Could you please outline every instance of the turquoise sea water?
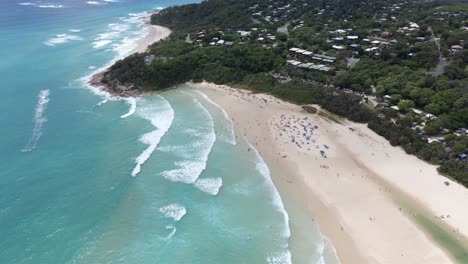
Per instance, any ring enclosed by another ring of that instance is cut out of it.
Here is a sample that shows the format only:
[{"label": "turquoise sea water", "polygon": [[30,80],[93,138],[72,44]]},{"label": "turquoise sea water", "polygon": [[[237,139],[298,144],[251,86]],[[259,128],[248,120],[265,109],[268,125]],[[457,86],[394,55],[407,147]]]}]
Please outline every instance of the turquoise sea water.
[{"label": "turquoise sea water", "polygon": [[28,1],[0,1],[0,69],[2,99],[0,113],[0,263],[292,263],[322,263],[323,241],[316,227],[300,229],[313,237],[305,244],[291,243],[289,222],[280,197],[271,180],[266,165],[255,151],[247,152],[248,142],[236,133],[224,111],[198,91],[185,87],[158,95],[130,100],[114,100],[85,85],[88,76],[118,58],[124,57],[135,45],[135,40],[146,33],[141,21],[145,11],[190,2],[186,0],[174,1],[160,0]]}]

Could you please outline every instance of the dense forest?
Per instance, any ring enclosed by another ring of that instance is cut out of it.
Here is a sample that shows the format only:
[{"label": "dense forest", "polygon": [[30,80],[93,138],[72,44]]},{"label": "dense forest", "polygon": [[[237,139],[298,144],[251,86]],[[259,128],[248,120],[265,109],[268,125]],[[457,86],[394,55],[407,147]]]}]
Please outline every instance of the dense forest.
[{"label": "dense forest", "polygon": [[[405,151],[431,163],[440,165],[439,171],[468,186],[468,160],[464,154],[468,154],[468,69],[468,5],[455,1],[419,1],[347,0],[317,1],[293,0],[289,1],[247,0],[209,0],[201,3],[167,8],[152,16],[151,22],[175,30],[169,39],[152,45],[146,53],[133,55],[116,63],[104,75],[102,82],[112,89],[122,85],[143,91],[164,89],[189,81],[208,81],[272,94],[286,100],[300,104],[318,103],[326,110],[354,121],[368,124],[369,128],[388,139],[392,145],[401,146]],[[288,65],[287,60],[296,59],[310,64],[311,59],[291,57],[290,50],[294,46],[314,53],[336,58],[332,64],[327,65],[331,70],[327,72],[313,71]],[[359,45],[346,39],[347,35],[360,40]],[[385,44],[371,44],[370,40]],[[378,50],[371,54],[367,50]],[[338,35],[339,28],[344,34]]]}]

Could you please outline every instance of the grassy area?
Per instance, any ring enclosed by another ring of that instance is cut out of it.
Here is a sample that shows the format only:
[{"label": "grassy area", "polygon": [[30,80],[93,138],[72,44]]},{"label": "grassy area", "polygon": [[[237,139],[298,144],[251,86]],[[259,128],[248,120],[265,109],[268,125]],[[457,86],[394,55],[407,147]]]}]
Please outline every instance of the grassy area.
[{"label": "grassy area", "polygon": [[[438,10],[438,11],[455,12],[461,11],[466,12],[468,12],[468,4],[464,3],[460,3],[456,4],[445,6],[439,9]],[[462,2],[462,0],[459,0],[459,2]]]},{"label": "grassy area", "polygon": [[375,106],[373,104],[369,99],[368,101],[364,103],[365,106],[372,110],[375,110]]},{"label": "grassy area", "polygon": [[468,264],[468,245],[466,241],[462,241],[457,238],[455,234],[447,228],[436,222],[432,216],[428,216],[428,213],[420,210],[410,202],[405,199],[401,197],[394,197],[394,199],[398,205],[400,205],[406,212],[410,212],[410,217],[417,225],[421,227],[423,231],[445,251],[456,263],[463,264]]},{"label": "grassy area", "polygon": [[340,117],[332,113],[322,109],[318,112],[318,116],[319,115],[323,117],[328,120],[341,124],[343,123],[343,119]]}]

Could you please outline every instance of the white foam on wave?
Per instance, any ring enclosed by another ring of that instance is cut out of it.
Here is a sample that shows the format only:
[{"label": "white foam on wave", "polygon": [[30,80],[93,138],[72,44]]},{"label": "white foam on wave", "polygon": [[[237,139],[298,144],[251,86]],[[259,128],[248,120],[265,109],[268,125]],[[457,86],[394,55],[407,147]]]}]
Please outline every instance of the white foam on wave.
[{"label": "white foam on wave", "polygon": [[55,9],[64,8],[64,5],[56,4],[40,4],[36,6],[39,8],[50,8]]},{"label": "white foam on wave", "polygon": [[[282,236],[286,239],[289,239],[291,235],[289,224],[289,216],[287,212],[284,207],[281,197],[272,180],[269,169],[267,165],[259,153],[258,150],[247,141],[251,149],[255,152],[257,160],[256,167],[257,171],[264,177],[265,181],[270,188],[270,192],[272,196],[272,200],[274,205],[279,212],[283,215],[283,220],[284,224]],[[288,249],[288,243],[285,244],[286,249],[285,252],[275,254],[268,259],[268,263],[291,263],[291,255]]]},{"label": "white foam on wave", "polygon": [[256,168],[264,178],[270,189],[272,196],[273,203],[279,212],[281,212],[283,216],[285,225],[283,234],[285,238],[290,238],[289,218],[288,214],[285,209],[280,195],[275,186],[271,178],[268,166],[266,164],[263,159],[255,148],[249,143],[248,143],[253,150],[256,154],[257,159]]},{"label": "white foam on wave", "polygon": [[121,116],[119,117],[123,119],[124,119],[134,114],[136,110],[137,106],[137,102],[135,98],[133,97],[129,97],[128,99],[127,97],[125,101],[130,105],[130,107],[127,113]]},{"label": "white foam on wave", "polygon": [[[93,66],[88,68],[93,71],[87,75],[80,78],[79,79],[83,86],[98,96],[103,97],[105,102],[123,99],[119,97],[113,96],[99,87],[91,85],[89,83],[94,75],[102,72],[112,66],[115,62],[128,56],[137,46],[137,41],[142,38],[146,37],[149,32],[147,27],[144,27],[144,18],[150,16],[150,12],[144,12],[142,13],[135,14],[139,19],[128,22],[122,19],[125,23],[114,23],[108,24],[108,31],[98,35],[98,37],[94,40],[112,40],[113,42],[111,50],[115,53],[115,57],[100,67]],[[136,25],[140,29],[132,33],[135,38],[125,38],[119,41],[118,39],[124,33],[130,29],[130,25]],[[98,49],[102,51],[104,49]],[[108,52],[108,49],[104,50]]]},{"label": "white foam on wave", "polygon": [[42,130],[43,124],[48,121],[44,116],[44,114],[48,104],[50,91],[47,89],[40,91],[38,97],[38,101],[36,106],[33,120],[34,124],[33,128],[32,135],[25,147],[20,151],[25,152],[33,151],[32,150],[37,147],[37,143],[42,134]]},{"label": "white foam on wave", "polygon": [[137,108],[137,114],[141,117],[150,121],[151,123],[156,129],[150,132],[143,135],[139,140],[143,143],[149,145],[135,160],[136,164],[131,174],[134,178],[141,170],[141,166],[146,162],[157,147],[161,139],[166,133],[172,125],[174,118],[174,113],[173,109],[168,101],[161,96],[157,95],[161,100],[157,103],[150,101],[144,106]]},{"label": "white foam on wave", "polygon": [[77,33],[83,31],[79,29],[69,29],[70,33],[71,32]]},{"label": "white foam on wave", "polygon": [[286,251],[280,252],[272,254],[271,256],[267,258],[267,263],[270,264],[288,264],[292,263],[291,258],[291,254],[288,250]]},{"label": "white foam on wave", "polygon": [[[95,40],[113,40],[112,51],[116,53],[114,58],[92,72],[88,75],[79,79],[84,85],[84,86],[97,95],[109,98],[112,96],[108,93],[103,91],[97,87],[88,84],[92,77],[96,74],[104,71],[111,66],[117,61],[126,57],[137,47],[137,41],[142,38],[146,37],[149,33],[148,28],[143,25],[145,25],[144,18],[148,17],[152,14],[148,12],[143,12],[134,15],[139,19],[130,19],[131,17],[120,19],[126,23],[112,23],[108,24],[108,31],[97,35],[99,36]],[[118,41],[122,34],[127,32],[130,28],[130,25],[135,25],[139,30],[132,32],[133,38],[125,38],[119,41]]]},{"label": "white foam on wave", "polygon": [[166,240],[166,241],[170,239],[175,235],[176,231],[176,227],[172,225],[168,225],[164,228],[166,228],[166,230],[170,230],[172,231],[168,234],[169,235],[165,237],[164,240]]},{"label": "white foam on wave", "polygon": [[174,221],[178,221],[182,219],[182,217],[186,215],[187,211],[186,211],[185,207],[182,206],[176,203],[173,203],[159,208],[159,210],[164,216],[168,218],[172,218]]},{"label": "white foam on wave", "polygon": [[86,4],[91,5],[104,5],[107,3],[95,1],[87,1]]},{"label": "white foam on wave", "polygon": [[200,190],[214,196],[218,194],[220,189],[223,184],[222,183],[222,179],[218,177],[214,178],[208,178],[198,179],[194,182],[194,186]]},{"label": "white foam on wave", "polygon": [[[197,151],[193,155],[192,159],[180,161],[174,164],[179,168],[162,172],[161,175],[168,180],[190,184],[194,183],[206,168],[209,155],[216,140],[216,135],[214,129],[214,122],[212,117],[208,110],[196,99],[194,99],[195,104],[204,114],[208,121],[208,125],[206,126],[200,127],[201,130],[190,131],[189,135],[201,138],[192,145],[192,151]],[[207,127],[209,131],[205,131]]]},{"label": "white foam on wave", "polygon": [[66,6],[59,4],[55,4],[43,3],[42,1],[38,1],[36,2],[24,2],[18,3],[18,5],[25,6],[30,6],[38,8],[52,8],[54,9],[63,8]]},{"label": "white foam on wave", "polygon": [[201,96],[207,101],[218,109],[223,113],[224,118],[226,121],[229,127],[228,129],[229,131],[227,135],[226,141],[231,144],[234,145],[236,145],[236,141],[235,134],[234,125],[232,121],[226,111],[220,106],[217,103],[212,100],[204,93],[199,90],[196,89],[195,92],[199,94]]},{"label": "white foam on wave", "polygon": [[98,67],[92,65],[87,68],[90,70],[92,70],[97,68]]},{"label": "white foam on wave", "polygon": [[61,34],[57,34],[55,37],[48,40],[43,43],[49,46],[54,46],[72,41],[77,41],[84,40],[79,36],[75,35]]},{"label": "white foam on wave", "polygon": [[112,40],[101,40],[93,42],[93,49],[94,47],[96,49],[101,48],[113,42]]}]

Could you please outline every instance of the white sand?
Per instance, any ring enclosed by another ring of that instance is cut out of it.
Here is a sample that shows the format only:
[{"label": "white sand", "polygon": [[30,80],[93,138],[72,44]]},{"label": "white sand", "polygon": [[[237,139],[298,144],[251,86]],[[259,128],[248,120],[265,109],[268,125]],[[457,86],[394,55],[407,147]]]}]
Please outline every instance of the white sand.
[{"label": "white sand", "polygon": [[[342,124],[330,122],[317,115],[306,114],[299,106],[287,103],[268,95],[248,95],[249,92],[211,84],[190,84],[198,88],[225,109],[233,120],[237,127],[260,152],[270,168],[274,182],[284,199],[290,196],[298,196],[310,213],[310,217],[318,220],[322,230],[332,241],[343,264],[349,263],[430,264],[454,263],[449,257],[412,219],[413,212],[408,212],[398,206],[393,198],[405,196],[431,217],[444,215],[443,224],[455,231],[454,235],[465,241],[468,234],[468,211],[465,204],[468,200],[468,190],[462,186],[439,175],[435,167],[407,154],[399,148],[390,146],[388,142],[363,125],[346,121]],[[318,143],[318,148],[302,136],[303,130],[296,118],[318,126],[310,137]],[[295,137],[301,148],[291,141],[291,136]],[[325,150],[327,158],[321,157],[319,150]],[[449,181],[451,186],[445,186],[444,181]],[[289,128],[284,125],[290,122]]]},{"label": "white sand", "polygon": [[143,38],[139,40],[138,39],[137,46],[131,53],[132,54],[137,53],[141,53],[145,52],[148,48],[148,46],[154,43],[166,38],[170,35],[171,31],[169,28],[164,27],[156,25],[153,25],[147,24],[147,29],[149,33]]}]

